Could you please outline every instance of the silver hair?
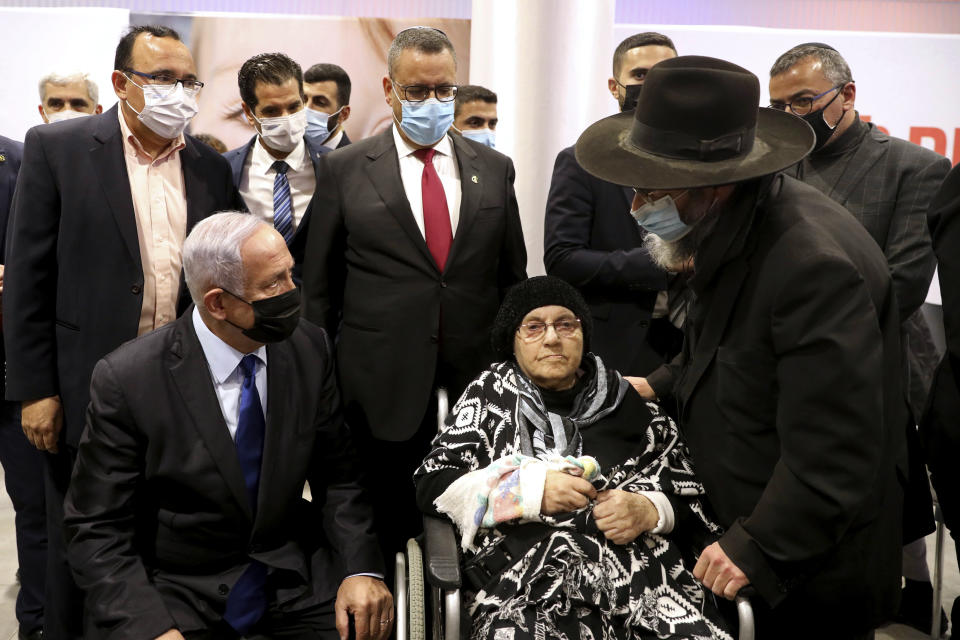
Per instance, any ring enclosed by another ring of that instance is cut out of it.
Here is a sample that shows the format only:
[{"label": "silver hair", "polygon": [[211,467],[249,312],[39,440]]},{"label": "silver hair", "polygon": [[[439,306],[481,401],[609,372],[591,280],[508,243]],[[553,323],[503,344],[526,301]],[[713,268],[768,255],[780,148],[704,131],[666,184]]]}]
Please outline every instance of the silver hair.
[{"label": "silver hair", "polygon": [[70,84],[81,82],[85,83],[88,95],[94,106],[98,104],[99,93],[97,84],[91,79],[87,73],[81,72],[76,72],[68,74],[62,74],[55,72],[50,72],[39,80],[38,87],[41,103],[44,103],[46,99],[46,86],[48,83],[57,86],[64,86]]},{"label": "silver hair", "polygon": [[847,63],[838,51],[829,46],[818,43],[806,43],[794,47],[780,56],[770,70],[770,76],[775,77],[787,71],[802,60],[809,58],[815,58],[821,62],[823,74],[834,86],[846,84],[853,81],[851,71]]},{"label": "silver hair", "polygon": [[401,30],[394,39],[388,52],[388,73],[390,77],[394,78],[394,70],[396,62],[402,52],[407,49],[413,49],[425,53],[435,54],[448,50],[453,58],[455,69],[457,63],[456,54],[452,43],[444,32],[432,27],[417,26]]},{"label": "silver hair", "polygon": [[268,224],[255,215],[236,211],[227,211],[215,214],[199,222],[190,233],[183,244],[182,261],[184,276],[193,301],[198,306],[203,305],[203,297],[210,289],[220,287],[240,296],[245,295],[243,264],[241,254],[242,245],[259,230]]}]

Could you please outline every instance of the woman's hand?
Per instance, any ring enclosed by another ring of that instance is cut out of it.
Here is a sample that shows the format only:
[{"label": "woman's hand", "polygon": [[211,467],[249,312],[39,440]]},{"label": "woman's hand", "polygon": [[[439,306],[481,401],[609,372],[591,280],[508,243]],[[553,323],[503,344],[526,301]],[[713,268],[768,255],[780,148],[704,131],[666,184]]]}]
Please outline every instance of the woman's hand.
[{"label": "woman's hand", "polygon": [[608,490],[597,493],[597,503],[592,513],[598,528],[608,539],[616,544],[627,544],[637,538],[641,533],[654,529],[659,521],[659,515],[657,509],[649,499],[641,495],[619,490]]},{"label": "woman's hand", "polygon": [[624,376],[624,380],[630,383],[631,385],[640,396],[646,400],[651,401],[657,401],[657,396],[645,377]]},{"label": "woman's hand", "polygon": [[564,472],[547,470],[540,510],[541,514],[552,515],[571,512],[586,507],[590,500],[597,498],[597,492],[591,483],[582,478],[570,475]]}]

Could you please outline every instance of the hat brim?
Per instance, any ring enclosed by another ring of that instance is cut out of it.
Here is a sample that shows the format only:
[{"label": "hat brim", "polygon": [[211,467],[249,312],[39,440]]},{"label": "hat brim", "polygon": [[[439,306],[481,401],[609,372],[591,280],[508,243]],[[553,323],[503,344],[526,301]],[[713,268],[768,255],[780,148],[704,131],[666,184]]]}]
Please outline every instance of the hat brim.
[{"label": "hat brim", "polygon": [[653,154],[635,147],[629,140],[634,118],[633,112],[625,112],[602,119],[587,128],[576,143],[575,156],[580,165],[589,173],[603,180],[621,185],[653,190],[694,188],[735,183],[777,172],[798,162],[812,150],[815,143],[815,135],[810,125],[797,116],[771,108],[759,108],[755,139],[752,149],[746,156],[712,162],[671,158]]}]

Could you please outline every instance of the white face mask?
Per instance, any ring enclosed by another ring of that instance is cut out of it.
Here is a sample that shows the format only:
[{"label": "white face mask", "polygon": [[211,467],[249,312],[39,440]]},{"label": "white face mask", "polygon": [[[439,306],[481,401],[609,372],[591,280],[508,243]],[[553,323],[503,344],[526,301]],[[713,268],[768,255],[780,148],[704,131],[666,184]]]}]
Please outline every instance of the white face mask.
[{"label": "white face mask", "polygon": [[124,101],[131,110],[138,114],[138,119],[148,128],[162,138],[170,140],[174,139],[181,135],[198,110],[195,91],[191,92],[186,91],[180,82],[173,85],[137,85],[131,78],[129,81],[142,89],[145,103],[144,108],[138,113],[125,99]]},{"label": "white face mask", "polygon": [[288,153],[294,149],[303,138],[307,123],[306,107],[299,111],[287,116],[260,119],[253,117],[260,125],[260,134],[265,144],[271,148],[284,153]]},{"label": "white face mask", "polygon": [[51,113],[44,110],[44,113],[49,123],[57,122],[72,119],[83,117],[92,115],[84,112],[80,112],[69,109],[65,109],[60,111]]}]

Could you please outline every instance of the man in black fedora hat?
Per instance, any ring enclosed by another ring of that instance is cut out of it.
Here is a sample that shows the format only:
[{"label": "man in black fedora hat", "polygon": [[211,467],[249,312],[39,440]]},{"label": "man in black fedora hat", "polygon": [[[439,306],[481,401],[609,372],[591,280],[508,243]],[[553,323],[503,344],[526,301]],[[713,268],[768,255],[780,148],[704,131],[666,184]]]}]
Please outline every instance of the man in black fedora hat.
[{"label": "man in black fedora hat", "polygon": [[908,413],[901,388],[898,314],[885,258],[861,225],[822,193],[778,172],[802,159],[814,145],[814,133],[802,120],[775,110],[759,108],[759,80],[747,70],[717,59],[689,56],[663,61],[649,72],[635,112],[608,117],[592,125],[577,142],[577,158],[587,171],[603,179],[636,188],[632,214],[649,233],[646,241],[654,258],[669,270],[690,272],[689,285],[696,299],[687,317],[684,351],[677,360],[648,376],[649,394],[676,396],[682,428],[711,504],[727,532],[701,552],[694,574],[716,593],[731,599],[746,584],[755,588],[758,637],[867,637],[896,610],[899,587],[904,430]]}]

